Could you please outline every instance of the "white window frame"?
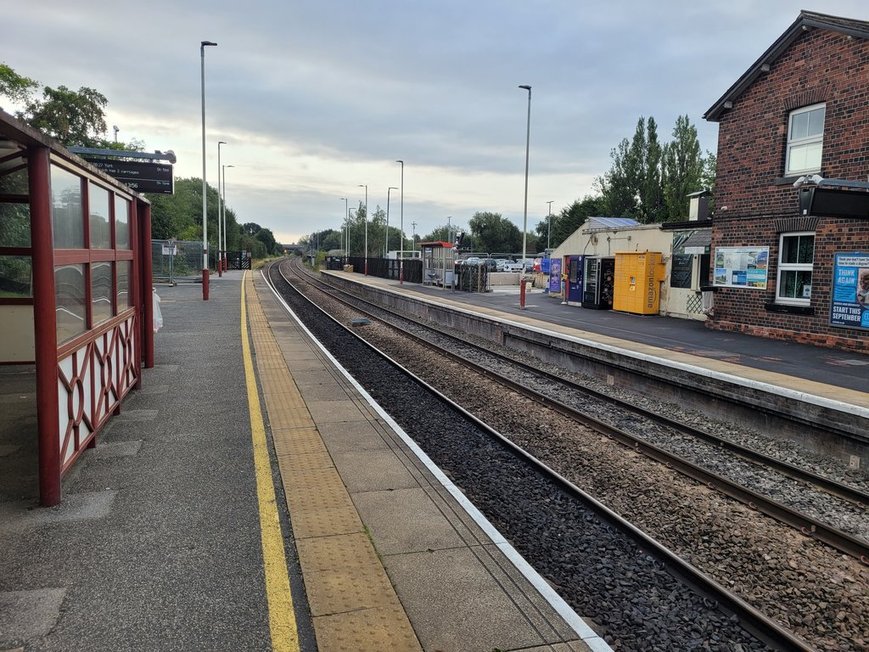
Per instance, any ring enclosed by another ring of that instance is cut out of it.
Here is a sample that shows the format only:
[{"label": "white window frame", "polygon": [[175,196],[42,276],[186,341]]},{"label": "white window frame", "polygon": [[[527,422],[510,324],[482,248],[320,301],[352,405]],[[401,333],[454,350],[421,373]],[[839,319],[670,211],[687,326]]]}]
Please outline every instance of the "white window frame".
[{"label": "white window frame", "polygon": [[781,291],[783,287],[782,278],[783,272],[792,272],[807,271],[812,274],[812,281],[814,281],[814,245],[813,243],[812,263],[786,263],[781,260],[784,252],[784,239],[789,238],[807,236],[817,237],[815,231],[802,231],[800,232],[788,232],[780,233],[776,285],[776,294],[775,303],[788,305],[801,306],[809,306],[811,302],[811,296],[805,298],[799,297],[785,297],[781,296]]},{"label": "white window frame", "polygon": [[827,107],[825,103],[819,103],[813,105],[805,106],[790,112],[788,116],[786,161],[785,170],[785,176],[793,176],[811,173],[817,173],[821,171],[821,164],[815,167],[807,168],[791,168],[791,156],[792,150],[798,147],[804,147],[815,143],[819,143],[821,147],[821,162],[823,157],[823,134],[826,121],[826,112],[824,118],[824,126],[822,126],[820,133],[803,138],[794,138],[792,135],[792,128],[794,117],[801,114]]}]

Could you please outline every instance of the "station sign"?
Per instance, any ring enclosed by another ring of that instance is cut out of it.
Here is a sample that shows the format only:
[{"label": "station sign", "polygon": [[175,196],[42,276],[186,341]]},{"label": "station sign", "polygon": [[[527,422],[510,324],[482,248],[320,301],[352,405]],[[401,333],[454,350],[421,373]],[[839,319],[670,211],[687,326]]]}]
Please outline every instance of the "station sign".
[{"label": "station sign", "polygon": [[150,162],[128,161],[106,158],[87,158],[88,162],[137,192],[146,193],[173,194],[174,190],[173,175],[173,168],[171,164]]}]

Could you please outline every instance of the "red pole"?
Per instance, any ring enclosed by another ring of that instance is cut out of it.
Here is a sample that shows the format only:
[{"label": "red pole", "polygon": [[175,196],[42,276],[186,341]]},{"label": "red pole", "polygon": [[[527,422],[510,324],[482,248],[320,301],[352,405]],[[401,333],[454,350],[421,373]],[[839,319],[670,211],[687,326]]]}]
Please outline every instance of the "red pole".
[{"label": "red pole", "polygon": [[526,293],[526,280],[524,276],[520,278],[520,309],[525,309]]},{"label": "red pole", "polygon": [[51,215],[49,149],[44,147],[32,147],[28,153],[28,171],[30,202],[35,344],[36,398],[38,433],[38,467],[40,504],[44,506],[57,505],[61,499],[61,471],[59,434],[57,348],[53,238]]},{"label": "red pole", "polygon": [[144,349],[144,367],[149,368],[154,368],[154,330],[153,325],[154,321],[153,302],[153,263],[151,253],[152,249],[151,230],[151,205],[142,202],[137,211],[141,236],[139,250],[142,257],[142,279],[140,285],[143,299],[145,328],[143,341]]},{"label": "red pole", "polygon": [[202,280],[203,300],[209,300],[209,270],[207,267],[202,270]]}]

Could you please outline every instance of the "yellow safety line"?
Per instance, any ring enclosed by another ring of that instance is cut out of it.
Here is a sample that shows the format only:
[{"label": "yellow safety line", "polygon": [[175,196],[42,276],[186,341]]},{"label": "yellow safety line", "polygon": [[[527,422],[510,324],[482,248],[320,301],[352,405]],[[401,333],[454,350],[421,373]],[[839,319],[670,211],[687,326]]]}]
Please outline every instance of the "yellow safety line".
[{"label": "yellow safety line", "polygon": [[259,399],[248,337],[245,285],[247,271],[242,276],[241,295],[241,336],[252,436],[265,576],[272,649],[276,651],[299,651],[299,643],[290,587],[284,545],[278,513],[262,412]]}]

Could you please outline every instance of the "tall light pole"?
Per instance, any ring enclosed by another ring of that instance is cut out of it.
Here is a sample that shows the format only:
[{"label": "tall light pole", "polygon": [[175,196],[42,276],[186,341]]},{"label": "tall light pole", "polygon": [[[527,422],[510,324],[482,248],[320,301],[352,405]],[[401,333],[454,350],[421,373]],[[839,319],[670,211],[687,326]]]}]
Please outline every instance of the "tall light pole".
[{"label": "tall light pole", "polygon": [[348,228],[349,222],[349,215],[348,198],[340,198],[340,200],[345,202],[344,222],[345,224],[344,233],[345,257],[349,257],[349,233]]},{"label": "tall light pole", "polygon": [[530,140],[530,122],[531,100],[531,85],[519,85],[518,88],[528,90],[528,96],[527,125],[526,140],[525,175],[524,209],[523,216],[523,235],[522,239],[523,245],[522,261],[524,267],[527,257],[527,215],[528,193],[529,160]]},{"label": "tall light pole", "polygon": [[447,219],[448,224],[447,227],[447,239],[451,244],[452,242],[452,237],[451,222],[452,216],[448,216]]},{"label": "tall light pole", "polygon": [[349,208],[348,211],[347,233],[348,251],[348,263],[349,265],[350,251],[351,222],[352,212],[356,210],[358,215],[358,208]]},{"label": "tall light pole", "polygon": [[209,300],[209,295],[208,242],[207,239],[207,197],[206,174],[206,138],[205,115],[205,47],[210,46],[217,46],[217,43],[209,41],[201,41],[200,49],[201,59],[201,99],[202,145],[202,209],[203,231],[203,258],[202,281],[203,300]]},{"label": "tall light pole", "polygon": [[387,258],[389,249],[388,250],[389,238],[389,226],[390,204],[390,193],[392,189],[399,189],[396,187],[392,187],[388,187],[387,201],[386,224],[385,247],[384,254],[384,258]]},{"label": "tall light pole", "polygon": [[547,223],[548,227],[547,232],[547,249],[548,251],[551,247],[551,205],[554,200],[547,201],[548,207],[548,214]]},{"label": "tall light pole", "polygon": [[416,222],[411,222],[412,228],[412,251],[415,251],[415,228],[417,224]]},{"label": "tall light pole", "polygon": [[358,187],[365,187],[365,214],[364,219],[365,223],[364,230],[364,274],[368,275],[368,198],[367,184],[359,184]]},{"label": "tall light pole", "polygon": [[222,190],[222,184],[221,180],[222,176],[221,157],[221,144],[227,144],[226,141],[218,141],[217,145],[218,151],[218,236],[218,272],[219,276],[222,276],[223,266],[223,261],[221,253],[221,244],[222,218],[224,206]]},{"label": "tall light pole", "polygon": [[225,172],[226,169],[236,167],[233,165],[228,165],[224,164],[221,168],[220,183],[218,185],[222,187],[223,201],[223,212],[224,224],[223,228],[224,236],[224,242],[223,255],[225,256],[226,253],[225,240],[226,231],[225,226],[226,204],[226,195]]},{"label": "tall light pole", "polygon": [[403,277],[404,255],[403,256],[404,246],[403,219],[403,185],[404,160],[396,160],[401,166],[400,197],[400,236],[401,240],[399,258],[399,278],[400,284],[403,284]]}]

